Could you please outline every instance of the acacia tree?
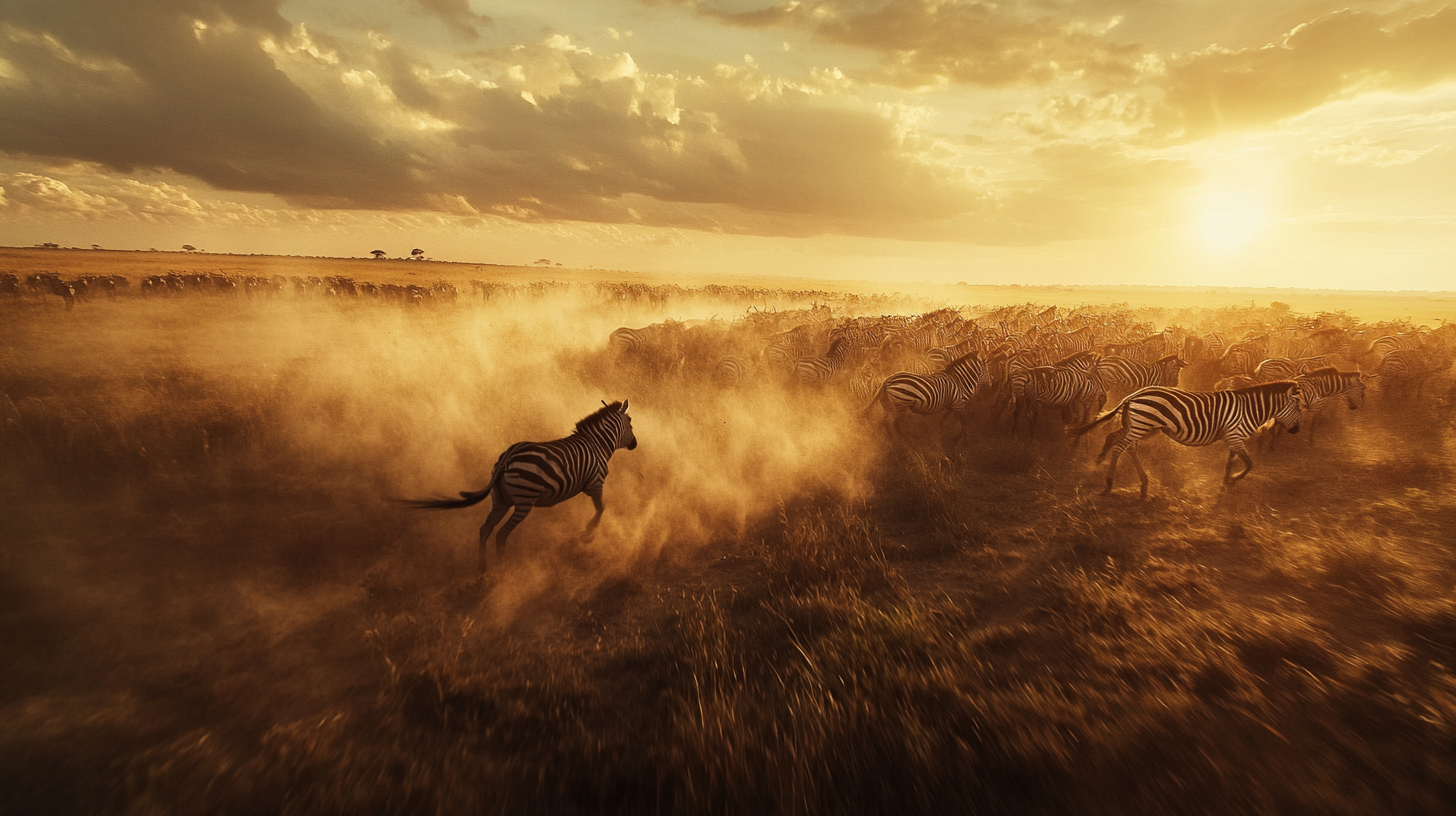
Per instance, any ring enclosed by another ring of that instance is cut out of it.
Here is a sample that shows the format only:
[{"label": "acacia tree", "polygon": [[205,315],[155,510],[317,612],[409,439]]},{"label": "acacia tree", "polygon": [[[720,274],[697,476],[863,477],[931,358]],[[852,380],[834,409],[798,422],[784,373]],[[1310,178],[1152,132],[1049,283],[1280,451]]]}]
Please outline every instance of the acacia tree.
[{"label": "acacia tree", "polygon": [[196,248],[192,245],[188,244],[184,244],[182,247],[183,251],[192,252],[196,251]]},{"label": "acacia tree", "polygon": [[383,258],[386,254],[385,250],[375,249],[377,250],[372,250],[370,254],[377,260]]},{"label": "acacia tree", "polygon": [[424,249],[416,248],[411,251],[411,257],[417,260],[424,260]]}]

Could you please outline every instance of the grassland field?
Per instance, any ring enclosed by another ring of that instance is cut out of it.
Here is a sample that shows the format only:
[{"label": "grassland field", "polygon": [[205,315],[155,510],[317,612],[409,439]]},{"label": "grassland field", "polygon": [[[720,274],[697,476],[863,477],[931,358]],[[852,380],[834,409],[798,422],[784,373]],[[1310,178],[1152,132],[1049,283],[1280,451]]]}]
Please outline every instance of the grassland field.
[{"label": "grassland field", "polygon": [[[1456,795],[1456,436],[1449,369],[1436,373],[1418,396],[1372,389],[1361,410],[1329,410],[1314,445],[1296,435],[1258,452],[1249,478],[1223,491],[1224,446],[1189,448],[1159,438],[1141,446],[1154,488],[1142,501],[1129,466],[1106,497],[1092,448],[1073,448],[1049,421],[1034,440],[1012,435],[989,404],[975,404],[963,438],[952,442],[933,419],[912,421],[904,438],[890,437],[839,389],[793,389],[768,378],[727,390],[709,376],[719,354],[758,352],[726,329],[668,373],[613,358],[609,333],[673,319],[704,328],[826,304],[837,317],[961,308],[968,317],[1008,304],[1119,309],[1154,326],[1238,327],[1331,317],[1434,327],[1456,314],[1452,293],[956,286],[638,276],[617,272],[388,261],[3,249],[0,272],[147,275],[189,270],[457,283],[459,302],[426,306],[311,296],[94,297],[69,309],[50,295],[0,301],[0,813],[1308,813],[1446,813]],[[640,447],[612,458],[603,526],[589,545],[575,540],[592,511],[585,497],[532,513],[483,577],[476,573],[476,531],[486,507],[429,514],[406,511],[390,500],[480,488],[510,442],[559,438],[601,401],[629,398]],[[597,283],[681,287],[658,301],[605,301]],[[466,287],[469,280],[569,285],[486,300]]]}]

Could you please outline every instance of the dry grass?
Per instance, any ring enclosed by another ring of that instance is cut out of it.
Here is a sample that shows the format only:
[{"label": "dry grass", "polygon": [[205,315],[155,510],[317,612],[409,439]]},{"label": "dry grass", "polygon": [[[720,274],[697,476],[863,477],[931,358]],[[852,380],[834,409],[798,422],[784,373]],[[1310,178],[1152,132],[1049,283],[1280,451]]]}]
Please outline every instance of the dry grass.
[{"label": "dry grass", "polygon": [[[646,371],[609,371],[599,348],[611,326],[661,319],[648,311],[592,317],[591,304],[563,301],[529,314],[482,306],[422,315],[381,308],[103,303],[68,315],[27,304],[1,307],[11,331],[0,362],[0,637],[8,662],[0,687],[0,809],[7,813],[419,812],[942,813],[947,812],[1440,813],[1456,792],[1456,571],[1451,424],[1372,399],[1365,412],[1333,418],[1318,445],[1264,453],[1246,484],[1218,493],[1222,451],[1147,444],[1154,496],[1096,496],[1102,470],[1058,442],[1016,443],[980,415],[963,445],[947,449],[927,425],[908,452],[886,451],[831,394],[805,401],[768,389],[724,395],[691,378],[663,381]],[[610,388],[631,392],[641,448],[614,461],[600,541],[568,545],[590,510],[573,504],[536,512],[521,529],[516,559],[484,580],[472,575],[475,515],[402,516],[386,498],[475,485],[505,441],[558,434]],[[530,327],[545,320],[558,341],[536,349]]]}]

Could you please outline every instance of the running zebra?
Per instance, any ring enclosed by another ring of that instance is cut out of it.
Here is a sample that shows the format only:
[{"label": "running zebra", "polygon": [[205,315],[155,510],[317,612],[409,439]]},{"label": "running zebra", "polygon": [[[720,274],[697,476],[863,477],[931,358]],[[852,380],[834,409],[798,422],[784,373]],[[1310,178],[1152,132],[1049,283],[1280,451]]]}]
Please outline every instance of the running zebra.
[{"label": "running zebra", "polygon": [[1309,444],[1313,444],[1315,420],[1331,400],[1343,395],[1350,410],[1356,410],[1364,404],[1367,379],[1358,372],[1341,372],[1331,366],[1302,374],[1294,380],[1300,384],[1307,417]]},{"label": "running zebra", "polygon": [[1124,389],[1131,391],[1154,385],[1173,387],[1178,386],[1181,372],[1188,364],[1176,354],[1169,354],[1151,363],[1147,363],[1124,356],[1104,357],[1096,362],[1097,374],[1106,390]]},{"label": "running zebra", "polygon": [[973,351],[951,362],[944,371],[929,375],[922,375],[909,372],[899,372],[885,379],[863,412],[867,417],[878,404],[885,409],[884,424],[896,434],[900,434],[899,424],[907,411],[922,415],[928,415],[945,412],[940,421],[942,426],[951,414],[957,414],[962,427],[955,439],[960,439],[966,431],[965,414],[972,396],[977,393],[986,366]]},{"label": "running zebra", "polygon": [[[1159,386],[1144,388],[1128,396],[1116,407],[1089,423],[1068,432],[1078,439],[1113,416],[1120,415],[1122,427],[1108,435],[1097,461],[1101,462],[1111,450],[1112,455],[1103,496],[1111,493],[1118,461],[1123,452],[1130,452],[1141,481],[1141,497],[1147,499],[1149,479],[1137,455],[1136,445],[1144,438],[1160,431],[1182,445],[1203,446],[1222,440],[1230,447],[1223,480],[1226,489],[1245,477],[1253,468],[1246,444],[1266,422],[1273,421],[1293,434],[1298,432],[1303,399],[1300,384],[1286,381],[1257,385],[1238,390],[1218,392],[1194,392]],[[1244,461],[1244,470],[1235,476],[1233,472],[1236,457]]]},{"label": "running zebra", "polygon": [[844,366],[851,350],[850,342],[843,338],[834,340],[824,357],[802,357],[795,361],[792,373],[793,382],[797,385],[825,385]]},{"label": "running zebra", "polygon": [[720,388],[733,388],[740,387],[748,383],[752,378],[754,370],[753,363],[747,358],[740,356],[726,356],[719,359],[713,373],[713,380]]},{"label": "running zebra", "polygon": [[491,533],[510,508],[514,510],[499,531],[496,543],[498,555],[503,558],[508,537],[534,507],[549,507],[584,493],[592,499],[596,511],[582,535],[582,541],[590,541],[604,511],[602,493],[610,458],[617,449],[635,450],[637,443],[628,412],[629,400],[608,404],[576,423],[575,430],[569,437],[543,443],[521,442],[508,446],[495,463],[489,483],[477,492],[460,492],[460,499],[405,500],[404,504],[415,509],[452,509],[473,506],[488,496],[492,497],[492,508],[479,533],[479,569],[484,574],[487,566],[487,544]]},{"label": "running zebra", "polygon": [[1447,369],[1452,364],[1452,354],[1444,350],[1423,351],[1418,349],[1408,348],[1388,351],[1381,357],[1375,377],[1381,380],[1382,391],[1391,396],[1398,387],[1404,400],[1410,398],[1410,385],[1415,384],[1415,397],[1420,398],[1425,383],[1431,376]]},{"label": "running zebra", "polygon": [[1058,409],[1066,417],[1069,408],[1079,411],[1076,422],[1085,421],[1086,417],[1097,410],[1099,397],[1105,400],[1104,389],[1097,373],[1097,366],[1100,355],[1092,351],[1083,351],[1072,355],[1049,366],[1034,367],[1028,371],[1021,402],[1013,408],[1013,434],[1023,407],[1029,408],[1029,438],[1034,438],[1041,410],[1048,408]]}]

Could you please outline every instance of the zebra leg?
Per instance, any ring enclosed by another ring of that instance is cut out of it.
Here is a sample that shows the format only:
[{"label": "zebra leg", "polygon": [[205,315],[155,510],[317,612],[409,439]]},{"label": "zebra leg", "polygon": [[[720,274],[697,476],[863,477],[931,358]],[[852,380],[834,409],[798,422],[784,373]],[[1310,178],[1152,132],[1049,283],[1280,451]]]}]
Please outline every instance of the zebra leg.
[{"label": "zebra leg", "polygon": [[604,504],[602,496],[602,489],[599,485],[595,490],[584,490],[592,500],[596,511],[594,516],[588,523],[580,539],[583,544],[593,540],[595,532],[604,512]]},{"label": "zebra leg", "polygon": [[[1112,492],[1116,469],[1120,457],[1125,450],[1135,450],[1135,443],[1130,444],[1126,443],[1125,434],[1122,442],[1114,449],[1106,478],[1106,485],[1102,495],[1108,495]],[[1141,464],[1138,469],[1141,471]]]},{"label": "zebra leg", "polygon": [[491,533],[505,515],[510,506],[504,501],[498,498],[493,498],[491,510],[484,524],[480,527],[479,534],[478,557],[479,570],[483,575],[487,570],[487,561],[488,543]]},{"label": "zebra leg", "polygon": [[513,531],[533,509],[533,505],[516,505],[511,516],[500,529],[496,537],[497,559],[503,561],[505,557],[505,549],[508,537]]},{"label": "zebra leg", "polygon": [[1110,450],[1127,436],[1127,430],[1124,428],[1120,428],[1108,434],[1105,440],[1104,445],[1096,460],[1099,463],[1103,461]]},{"label": "zebra leg", "polygon": [[[1226,465],[1225,488],[1230,487],[1238,481],[1244,478],[1252,470],[1253,462],[1242,442],[1230,445],[1229,457]],[[1244,462],[1244,469],[1236,475],[1232,474],[1236,456]]]},{"label": "zebra leg", "polygon": [[1148,497],[1149,485],[1149,476],[1140,461],[1136,447],[1129,448],[1129,453],[1139,475],[1141,488],[1140,494],[1140,498],[1145,501]]},{"label": "zebra leg", "polygon": [[969,403],[964,403],[957,409],[952,409],[948,414],[955,414],[959,428],[955,437],[951,440],[952,444],[959,442],[965,437],[969,426]]}]

